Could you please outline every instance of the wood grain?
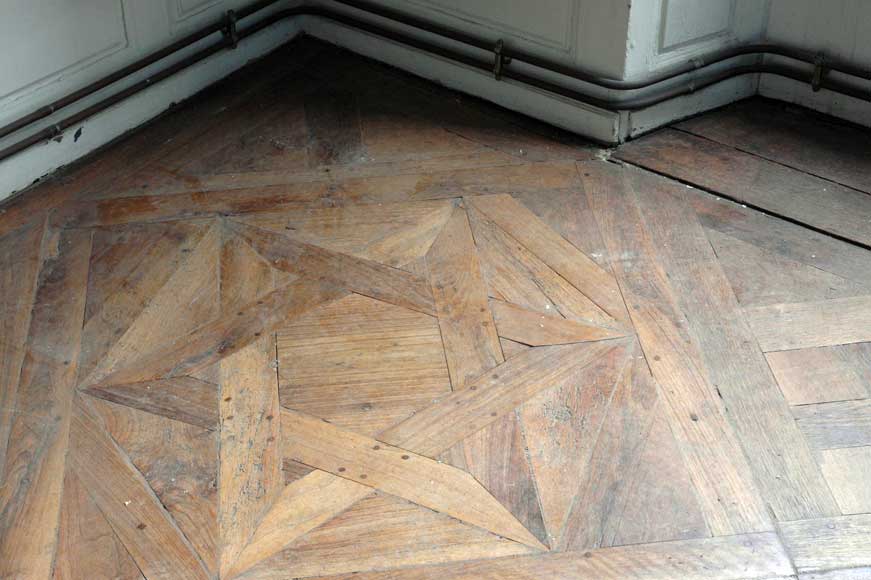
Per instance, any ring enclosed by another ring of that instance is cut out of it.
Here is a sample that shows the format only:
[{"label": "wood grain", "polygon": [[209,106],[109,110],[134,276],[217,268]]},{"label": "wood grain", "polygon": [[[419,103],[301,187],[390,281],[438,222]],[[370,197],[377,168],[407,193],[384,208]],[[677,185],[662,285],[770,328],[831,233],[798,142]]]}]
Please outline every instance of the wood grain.
[{"label": "wood grain", "polygon": [[354,292],[428,314],[434,314],[432,294],[426,282],[409,273],[377,263],[334,252],[282,236],[269,231],[230,221],[228,227],[247,242],[275,267],[302,276],[308,275]]},{"label": "wood grain", "polygon": [[73,415],[70,439],[70,460],[72,468],[89,493],[93,501],[104,515],[146,578],[187,578],[208,579],[210,575],[191,544],[178,528],[142,475],[118,447],[84,401],[78,397]]},{"label": "wood grain", "polygon": [[513,304],[496,300],[490,300],[490,308],[499,336],[531,346],[541,346],[601,340],[625,336],[627,333],[554,316],[541,314]]},{"label": "wood grain", "polygon": [[772,352],[766,354],[766,358],[788,402],[792,405],[801,405],[845,400],[862,399],[871,396],[871,343],[856,343],[847,345]]},{"label": "wood grain", "polygon": [[622,320],[625,310],[617,284],[613,277],[571,244],[548,227],[533,213],[509,196],[504,195],[465,198],[470,205],[483,213],[584,294],[615,320]]},{"label": "wood grain", "polygon": [[624,145],[617,154],[619,158],[716,192],[740,202],[750,204],[835,235],[866,245],[871,245],[871,234],[867,225],[871,219],[871,201],[866,194],[772,162],[705,139],[670,129],[666,129]]},{"label": "wood grain", "polygon": [[871,446],[824,450],[821,454],[821,463],[823,472],[843,514],[850,514],[871,513],[871,488],[868,484],[871,479]]},{"label": "wood grain", "polygon": [[7,417],[11,422],[5,460],[3,484],[0,488],[0,577],[49,577],[56,546],[66,452],[85,304],[85,289],[91,242],[91,232],[78,231],[61,234],[55,254],[46,259],[40,272],[14,407]]},{"label": "wood grain", "polygon": [[341,430],[321,420],[295,411],[282,410],[282,432],[285,443],[285,453],[294,460],[403,498],[527,545],[541,549],[546,548],[527,530],[468,473],[404,449],[348,431]]},{"label": "wood grain", "polygon": [[[770,532],[705,539],[655,543],[578,552],[553,553],[541,556],[527,556],[482,560],[437,566],[409,568],[353,575],[354,580],[431,580],[437,578],[446,578],[468,580],[483,578],[518,580],[531,580],[545,577],[563,580],[587,579],[626,580],[658,580],[668,578],[680,578],[690,580],[768,580],[793,578],[789,557],[775,534]],[[331,579],[346,578],[350,576],[335,576]]]},{"label": "wood grain", "polygon": [[796,406],[791,409],[801,431],[811,446],[817,449],[829,449],[871,445],[871,399],[836,402],[813,405]]},{"label": "wood grain", "polygon": [[762,349],[767,352],[871,341],[871,296],[856,297],[788,304],[781,304],[745,309],[745,315],[753,330]]},{"label": "wood grain", "polygon": [[799,573],[811,572],[837,568],[847,568],[871,565],[871,513],[846,516],[780,523],[780,529],[784,543]]}]

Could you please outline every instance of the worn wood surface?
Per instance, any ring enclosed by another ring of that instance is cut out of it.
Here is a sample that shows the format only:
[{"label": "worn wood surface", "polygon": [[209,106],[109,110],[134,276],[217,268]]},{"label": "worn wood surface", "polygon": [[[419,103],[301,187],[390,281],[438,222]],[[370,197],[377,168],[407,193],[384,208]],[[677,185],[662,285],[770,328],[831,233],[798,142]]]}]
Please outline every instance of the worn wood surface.
[{"label": "worn wood surface", "polygon": [[871,268],[863,136],[770,102],[740,104],[631,142],[610,155],[565,134],[307,38],[239,72],[235,81],[214,89],[0,209],[0,576],[14,578],[355,578],[562,578],[858,580],[870,570],[868,525],[871,434]]}]

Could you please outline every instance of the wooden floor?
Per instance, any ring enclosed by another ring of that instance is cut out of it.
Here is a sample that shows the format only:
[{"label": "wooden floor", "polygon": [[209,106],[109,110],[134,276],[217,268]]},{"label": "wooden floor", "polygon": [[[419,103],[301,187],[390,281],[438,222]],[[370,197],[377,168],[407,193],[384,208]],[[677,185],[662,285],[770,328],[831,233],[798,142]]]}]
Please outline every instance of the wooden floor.
[{"label": "wooden floor", "polygon": [[871,134],[770,101],[748,101],[684,122],[610,151],[311,40],[294,43],[83,163],[8,203],[0,217],[0,579],[278,578],[431,579],[754,579],[859,580],[871,573]]}]

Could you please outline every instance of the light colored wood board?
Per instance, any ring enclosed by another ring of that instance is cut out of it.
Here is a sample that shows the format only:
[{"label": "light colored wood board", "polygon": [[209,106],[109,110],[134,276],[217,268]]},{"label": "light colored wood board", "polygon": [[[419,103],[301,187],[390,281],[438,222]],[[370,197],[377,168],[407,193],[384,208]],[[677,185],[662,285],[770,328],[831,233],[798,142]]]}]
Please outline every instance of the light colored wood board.
[{"label": "light colored wood board", "polygon": [[533,213],[508,195],[467,197],[466,201],[489,218],[585,295],[615,320],[624,319],[625,308],[616,280],[581,251],[552,230]]},{"label": "light colored wood board", "polygon": [[[221,240],[220,224],[213,224],[191,252],[187,253],[176,269],[121,336],[115,337],[115,341],[89,374],[80,382],[84,387],[99,383],[107,376],[130,365],[160,349],[166,344],[186,334],[216,318],[218,314],[219,280],[219,251]],[[101,323],[94,331],[94,336],[99,336],[109,330]]]},{"label": "light colored wood board", "polygon": [[506,556],[534,552],[535,550],[509,540],[495,536],[477,528],[397,498],[379,493],[363,500],[331,521],[314,530],[274,557],[255,567],[240,577],[246,580],[349,573],[372,570]]},{"label": "light colored wood board", "polygon": [[713,230],[753,245],[767,252],[822,270],[867,287],[871,278],[871,263],[868,250],[830,236],[810,230],[800,225],[773,217],[728,200],[716,197],[694,188],[685,188],[680,197],[692,206],[706,230]]},{"label": "light colored wood board", "polygon": [[866,194],[772,162],[705,139],[670,129],[666,129],[622,146],[617,154],[618,158],[668,175],[768,211],[866,245],[871,245],[871,230],[867,227],[871,216],[871,201]]},{"label": "light colored wood board", "polygon": [[217,386],[189,377],[178,377],[167,379],[138,383],[89,388],[83,391],[91,396],[214,431],[218,428],[219,420],[218,407],[219,395]]},{"label": "light colored wood board", "polygon": [[868,580],[871,576],[871,567],[857,568],[834,570],[819,572],[815,572],[803,574],[799,574],[798,580]]},{"label": "light colored wood board", "polygon": [[827,516],[837,513],[837,507],[812,455],[791,417],[788,406],[763,356],[753,339],[753,334],[743,318],[735,297],[710,245],[693,212],[669,192],[685,189],[679,184],[634,168],[620,169],[631,182],[640,214],[661,269],[667,273],[668,283],[674,289],[678,306],[686,318],[687,331],[697,347],[709,382],[722,400],[736,434],[744,448],[760,491],[777,518],[792,519]]},{"label": "light colored wood board", "polygon": [[843,514],[871,513],[871,456],[871,446],[825,450],[821,452],[821,463],[823,472]]},{"label": "light colored wood board", "polygon": [[109,402],[92,400],[88,403],[102,421],[108,433],[145,479],[180,530],[190,542],[212,575],[217,571],[219,541],[217,519],[218,438],[216,433],[164,417],[146,413]]},{"label": "light colored wood board", "polygon": [[845,516],[788,522],[780,523],[781,537],[799,573],[803,573],[840,568],[871,566],[871,513]]},{"label": "light colored wood board", "polygon": [[519,409],[530,457],[550,543],[554,547],[560,543],[560,534],[574,498],[578,482],[589,461],[618,379],[630,355],[629,349],[613,349],[590,363],[585,372],[585,380],[571,382],[542,392],[529,399]]},{"label": "light colored wood board", "polygon": [[527,530],[468,473],[404,449],[344,430],[339,429],[319,419],[289,410],[283,410],[281,419],[284,450],[287,456],[297,461],[400,497],[492,532],[536,548],[544,549],[543,545]]},{"label": "light colored wood board", "polygon": [[55,553],[63,478],[69,431],[71,402],[74,392],[85,301],[85,291],[92,232],[76,231],[60,234],[56,253],[46,259],[40,271],[14,409],[3,419],[11,421],[5,459],[3,484],[0,488],[0,577],[49,577]]},{"label": "light colored wood board", "polygon": [[378,263],[334,252],[295,240],[267,230],[230,221],[228,227],[248,243],[275,267],[302,276],[313,276],[351,291],[428,314],[435,314],[431,290],[426,282],[407,272]]},{"label": "light colored wood board", "polygon": [[220,439],[219,522],[222,543],[220,566],[222,575],[228,573],[254,533],[260,519],[281,491],[283,484],[281,469],[281,424],[274,339],[271,335],[262,338],[221,361],[221,420]]},{"label": "light colored wood board", "polygon": [[12,423],[11,416],[16,404],[19,377],[22,366],[39,271],[43,260],[43,240],[45,236],[45,220],[38,220],[0,238],[0,481],[3,480],[9,432]]},{"label": "light colored wood board", "polygon": [[247,244],[224,227],[222,248],[220,254],[220,305],[222,313],[233,315],[240,309],[280,285],[278,282],[279,274],[287,276],[284,284],[292,282],[298,277],[294,275],[277,271]]},{"label": "light colored wood board", "polygon": [[322,208],[316,207],[280,211],[251,213],[237,219],[244,223],[273,231],[322,248],[395,267],[399,267],[425,255],[452,213],[453,205],[451,200],[423,201],[353,205],[335,208]]},{"label": "light colored wood board", "polygon": [[68,471],[65,476],[59,530],[58,546],[53,578],[57,580],[78,580],[88,578],[111,578],[121,580],[145,580],[133,560],[87,492],[73,471]]},{"label": "light colored wood board", "polygon": [[338,426],[371,436],[406,418],[450,391],[451,386],[437,320],[424,314],[355,294],[318,308],[288,323],[278,330],[278,344],[280,395],[283,406],[326,419]]},{"label": "light colored wood board", "polygon": [[[587,464],[576,476],[574,499],[560,534],[561,548],[579,550],[613,545],[624,518],[631,521],[634,517],[626,517],[626,507],[635,489],[643,455],[655,417],[660,413],[657,389],[643,358],[636,358],[632,353],[619,372],[606,416],[603,421]],[[683,465],[678,465],[677,473],[684,472]]]},{"label": "light colored wood board", "polygon": [[619,167],[603,164],[589,165],[583,168],[590,175],[584,183],[597,219],[643,350],[663,397],[665,411],[698,494],[700,505],[709,528],[714,535],[771,529],[770,519],[750,475],[750,469],[734,431],[726,418],[723,403],[704,374],[701,357],[684,324],[685,316],[677,304],[677,297],[663,270],[636,203],[633,189]]},{"label": "light colored wood board", "polygon": [[470,473],[491,494],[514,515],[523,526],[542,542],[550,545],[541,510],[536,484],[527,453],[527,447],[521,423],[516,413],[509,413],[496,420],[452,447],[440,456],[440,460]]},{"label": "light colored wood board", "polygon": [[490,306],[499,336],[531,346],[541,346],[593,341],[625,336],[627,333],[572,320],[532,311],[520,306],[497,300],[490,300]]},{"label": "light colored wood board", "polygon": [[801,349],[766,353],[766,358],[788,402],[792,405],[799,405],[860,399],[871,396],[871,343],[857,343],[847,345]]},{"label": "light colored wood board", "polygon": [[827,403],[812,405],[796,406],[791,409],[801,431],[813,448],[820,449],[829,449],[871,445],[871,399]]},{"label": "light colored wood board", "polygon": [[452,386],[455,391],[462,389],[480,375],[504,361],[495,325],[488,304],[487,293],[481,273],[474,241],[465,211],[457,208],[426,256],[428,270]]},{"label": "light colored wood board", "polygon": [[771,305],[745,309],[744,313],[753,330],[762,349],[766,352],[871,341],[871,295],[865,296],[808,302]]},{"label": "light colored wood board", "polygon": [[574,320],[607,326],[615,322],[593,302],[551,268],[479,211],[471,207],[468,211],[483,272],[491,296],[544,314],[558,315]]},{"label": "light colored wood board", "polygon": [[665,413],[657,413],[642,452],[633,487],[624,508],[624,514],[616,534],[609,543],[615,546],[707,537],[711,535],[699,506],[695,490],[672,432]]},{"label": "light colored wood board", "polygon": [[514,357],[480,378],[463,390],[451,394],[393,427],[379,434],[378,438],[393,445],[408,448],[427,456],[435,456],[503,415],[507,414],[541,391],[584,380],[588,366],[611,350],[626,348],[626,342],[621,339],[617,340],[533,348]]},{"label": "light colored wood board", "polygon": [[520,343],[504,338],[500,337],[500,342],[503,354],[507,360],[518,354],[530,349],[531,347],[525,344]]},{"label": "light colored wood board", "polygon": [[223,316],[171,341],[157,350],[134,361],[130,366],[107,375],[98,386],[141,382],[173,376],[191,375],[244,348],[285,321],[345,295],[344,291],[319,281],[300,280],[281,287],[242,307],[233,315]]},{"label": "light colored wood board", "polygon": [[123,453],[84,401],[79,397],[76,402],[71,425],[69,461],[73,470],[97,506],[106,518],[146,578],[187,578],[208,579],[210,575],[192,545],[179,529],[143,476]]},{"label": "light colored wood board", "polygon": [[225,577],[232,578],[279,552],[309,532],[330,521],[341,513],[373,493],[371,488],[320,470],[314,470],[284,487],[270,508],[264,515],[255,531]]},{"label": "light colored wood board", "polygon": [[208,230],[208,223],[195,223],[179,222],[172,224],[151,224],[122,226],[95,230],[89,277],[82,352],[79,371],[82,378],[89,376],[100,362],[142,313],[152,299],[190,256]]},{"label": "light colored wood board", "polygon": [[[677,578],[688,580],[785,580],[794,578],[789,559],[775,533],[761,533],[597,549],[584,552],[568,552],[505,558],[496,558],[437,566],[404,568],[393,571],[362,573],[353,576],[354,580],[434,580],[438,578],[450,578],[454,580],[492,579],[517,580],[532,580],[542,578],[561,580],[658,580]],[[328,577],[332,580],[351,578],[347,575]]]},{"label": "light colored wood board", "polygon": [[810,265],[790,259],[709,228],[706,232],[721,265],[730,282],[740,304],[746,307],[791,302],[801,302],[871,294],[871,288]]}]

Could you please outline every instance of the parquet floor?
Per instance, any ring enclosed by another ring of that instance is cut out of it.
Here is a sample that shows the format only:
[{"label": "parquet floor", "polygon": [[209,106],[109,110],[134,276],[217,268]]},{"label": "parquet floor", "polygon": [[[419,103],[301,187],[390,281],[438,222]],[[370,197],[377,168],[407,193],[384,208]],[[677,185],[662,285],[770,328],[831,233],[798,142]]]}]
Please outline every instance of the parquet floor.
[{"label": "parquet floor", "polygon": [[302,39],[4,207],[0,220],[0,577],[76,579],[286,578],[423,579],[871,579],[871,136],[765,100],[742,103],[653,134],[611,152],[312,40]]}]

